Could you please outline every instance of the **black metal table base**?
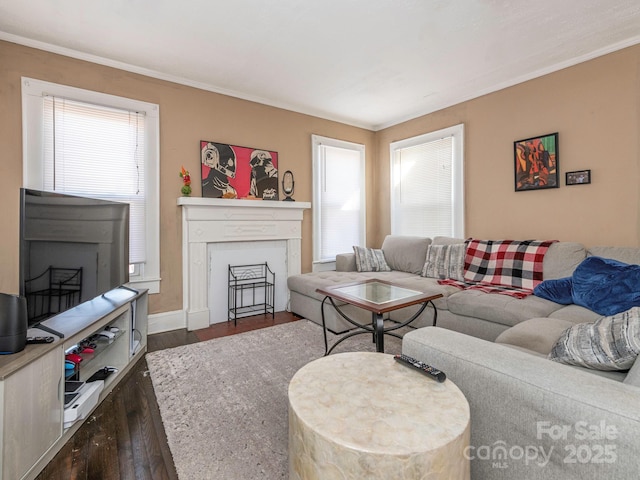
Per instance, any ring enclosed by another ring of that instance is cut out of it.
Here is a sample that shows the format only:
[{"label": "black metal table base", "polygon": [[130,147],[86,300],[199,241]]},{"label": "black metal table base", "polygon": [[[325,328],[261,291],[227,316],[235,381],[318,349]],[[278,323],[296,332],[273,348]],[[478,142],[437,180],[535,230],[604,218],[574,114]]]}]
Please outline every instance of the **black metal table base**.
[{"label": "black metal table base", "polygon": [[[326,295],[321,304],[321,312],[325,349],[324,357],[328,355],[342,342],[354,336],[368,333],[372,334],[373,341],[376,345],[376,352],[384,353],[384,335],[389,335],[397,338],[402,339],[402,336],[392,332],[410,324],[417,318],[418,318],[430,303],[433,308],[434,313],[433,326],[437,325],[437,309],[431,299],[423,303],[417,313],[403,323],[399,323],[385,328],[384,323],[383,314],[376,312],[372,312],[372,320],[371,325],[363,324],[357,322],[347,316],[335,303],[332,297]],[[327,336],[327,329],[325,319],[325,304],[328,300],[339,315],[348,322],[356,327],[358,330],[345,334],[329,348]]]}]

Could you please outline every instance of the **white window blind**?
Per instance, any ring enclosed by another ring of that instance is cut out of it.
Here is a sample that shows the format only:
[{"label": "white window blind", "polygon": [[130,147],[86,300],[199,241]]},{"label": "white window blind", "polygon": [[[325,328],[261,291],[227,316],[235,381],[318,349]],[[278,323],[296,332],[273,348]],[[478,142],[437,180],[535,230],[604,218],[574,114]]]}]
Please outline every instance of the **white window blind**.
[{"label": "white window blind", "polygon": [[334,262],[337,254],[351,252],[354,245],[364,245],[365,236],[364,205],[364,146],[315,136],[314,138],[314,263]]},{"label": "white window blind", "polygon": [[463,236],[462,132],[462,126],[391,144],[392,180],[392,233],[396,234],[424,236],[432,238],[436,236]]},{"label": "white window blind", "polygon": [[113,108],[51,96],[44,97],[43,131],[44,136],[43,181],[45,190],[122,202],[130,203],[130,263],[141,263],[146,260],[145,215],[145,115],[137,112]]}]

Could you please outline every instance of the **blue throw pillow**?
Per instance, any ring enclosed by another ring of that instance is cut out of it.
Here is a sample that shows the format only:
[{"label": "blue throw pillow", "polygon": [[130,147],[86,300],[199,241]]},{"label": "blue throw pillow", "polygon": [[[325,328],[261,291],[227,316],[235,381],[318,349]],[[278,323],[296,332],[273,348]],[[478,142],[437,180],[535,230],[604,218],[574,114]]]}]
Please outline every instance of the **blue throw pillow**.
[{"label": "blue throw pillow", "polygon": [[610,316],[626,311],[635,306],[640,306],[640,265],[632,265],[610,259],[593,256],[582,261],[575,270],[572,277],[572,292],[573,302],[589,309],[601,315]]},{"label": "blue throw pillow", "polygon": [[563,305],[568,305],[574,303],[572,295],[572,277],[565,277],[565,278],[545,280],[537,285],[534,289],[534,295]]}]

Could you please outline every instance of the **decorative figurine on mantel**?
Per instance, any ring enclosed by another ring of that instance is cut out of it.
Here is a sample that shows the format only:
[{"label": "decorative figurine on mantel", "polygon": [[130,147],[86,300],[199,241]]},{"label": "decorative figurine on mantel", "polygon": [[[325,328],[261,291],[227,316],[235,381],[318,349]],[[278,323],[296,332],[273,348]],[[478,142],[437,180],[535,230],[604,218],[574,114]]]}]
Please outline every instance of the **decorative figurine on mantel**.
[{"label": "decorative figurine on mantel", "polygon": [[292,197],[294,189],[295,184],[293,174],[289,169],[284,174],[282,180],[282,187],[285,197],[282,201],[296,201]]},{"label": "decorative figurine on mantel", "polygon": [[190,196],[191,192],[192,192],[190,175],[188,171],[182,165],[180,174],[179,174],[183,181],[183,185],[181,189],[181,192],[183,196]]}]

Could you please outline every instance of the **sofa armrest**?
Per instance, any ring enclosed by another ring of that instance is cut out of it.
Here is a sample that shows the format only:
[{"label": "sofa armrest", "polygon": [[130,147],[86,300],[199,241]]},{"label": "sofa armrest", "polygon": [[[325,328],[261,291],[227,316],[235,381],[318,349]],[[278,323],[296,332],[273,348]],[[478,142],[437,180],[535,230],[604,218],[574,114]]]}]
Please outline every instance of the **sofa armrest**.
[{"label": "sofa armrest", "polygon": [[356,258],[354,253],[346,253],[342,254],[336,254],[336,271],[341,271],[345,272],[352,271],[357,271],[356,262]]},{"label": "sofa armrest", "polygon": [[640,400],[640,388],[563,365],[508,347],[437,327],[426,327],[405,334],[402,345],[403,353],[440,369],[465,393],[471,409],[471,445],[468,451],[471,461],[471,478],[494,479],[535,478],[634,478],[640,470],[640,412],[637,407]]}]

